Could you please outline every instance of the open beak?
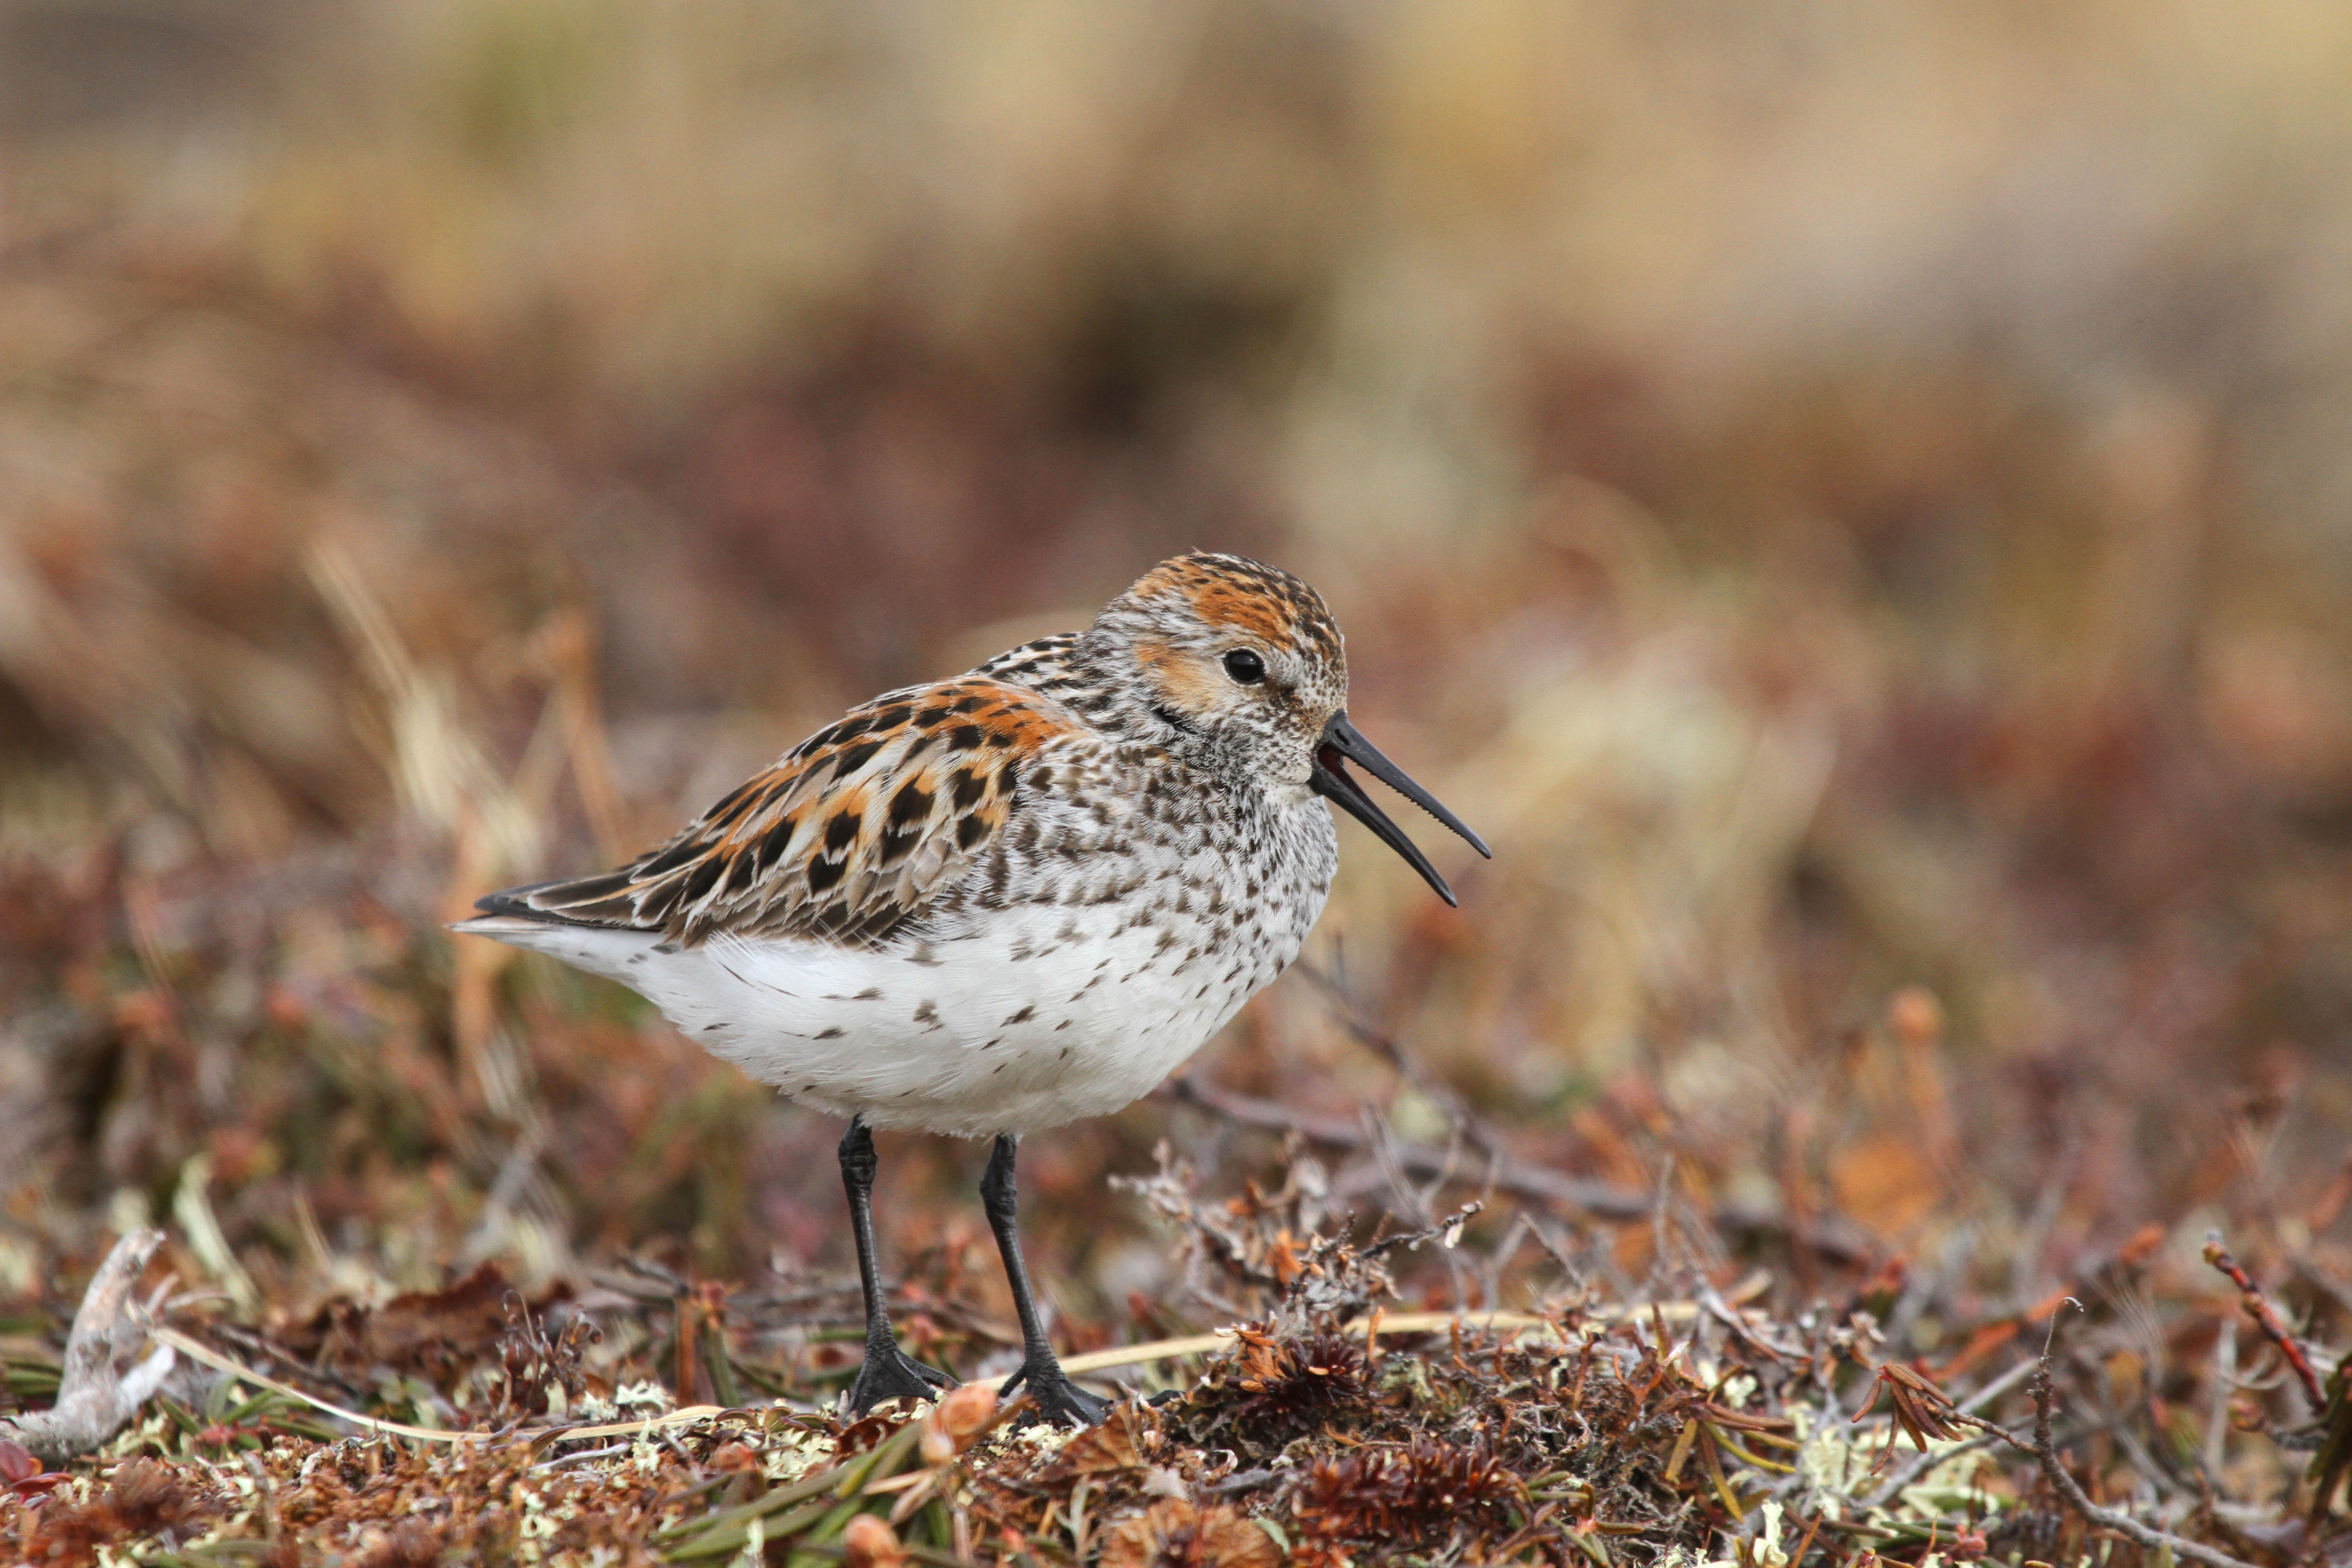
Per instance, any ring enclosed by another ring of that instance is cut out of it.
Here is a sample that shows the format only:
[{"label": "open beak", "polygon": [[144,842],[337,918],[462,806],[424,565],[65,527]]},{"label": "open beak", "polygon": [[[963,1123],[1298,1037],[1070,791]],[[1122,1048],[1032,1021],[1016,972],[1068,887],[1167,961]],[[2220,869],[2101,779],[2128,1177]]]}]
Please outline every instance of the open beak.
[{"label": "open beak", "polygon": [[1447,884],[1414,843],[1380,809],[1344,767],[1345,761],[1355,761],[1371,775],[1414,803],[1490,859],[1491,852],[1481,838],[1360,735],[1342,710],[1329,721],[1317,749],[1309,788],[1337,804],[1401,855],[1451,907],[1458,903]]}]

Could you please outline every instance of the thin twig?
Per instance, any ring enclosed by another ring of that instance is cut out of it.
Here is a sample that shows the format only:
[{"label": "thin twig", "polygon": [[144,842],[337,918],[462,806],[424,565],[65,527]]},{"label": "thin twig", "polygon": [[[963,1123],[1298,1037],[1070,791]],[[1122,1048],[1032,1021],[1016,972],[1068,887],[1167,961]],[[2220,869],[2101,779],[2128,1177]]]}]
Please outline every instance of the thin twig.
[{"label": "thin twig", "polygon": [[2010,1390],[2032,1374],[2035,1363],[2021,1362],[1957,1404],[1956,1408],[1964,1415],[1979,1415]]},{"label": "thin twig", "polygon": [[531,1467],[533,1472],[548,1471],[584,1461],[615,1457],[631,1452],[635,1444],[625,1442],[580,1450],[541,1462]]},{"label": "thin twig", "polygon": [[[2061,1313],[2053,1312],[2044,1349],[2029,1384],[2036,1407],[2033,1449],[2042,1472],[2063,1499],[2090,1524],[2116,1531],[2151,1552],[2166,1552],[2216,1568],[2254,1568],[2242,1560],[2202,1544],[2144,1524],[2121,1510],[2107,1509],[2093,1501],[2056,1457],[2051,1434],[2055,1389],[2051,1376],[2051,1349]],[[2081,1310],[2080,1303],[2068,1297],[2068,1303]]]},{"label": "thin twig", "polygon": [[2323,1411],[2327,1404],[2321,1380],[2269,1302],[2265,1293],[2226,1249],[2218,1231],[2210,1233],[2203,1252],[2204,1260],[2228,1277],[2241,1292],[2245,1311],[2278,1350],[2302,1383],[2315,1412]]},{"label": "thin twig", "polygon": [[[152,1336],[158,1342],[218,1371],[289,1397],[368,1431],[424,1441],[451,1444],[488,1439],[493,1435],[486,1431],[464,1432],[415,1426],[370,1416],[333,1405],[292,1384],[259,1373],[173,1329],[158,1327]],[[559,1439],[638,1435],[728,1415],[721,1406],[689,1405],[646,1419],[566,1428],[550,1428],[544,1435]]]},{"label": "thin twig", "polygon": [[2208,1478],[2220,1478],[2226,1460],[2230,1410],[2230,1393],[2237,1369],[2237,1328],[2234,1321],[2224,1318],[2216,1339],[2210,1404],[2203,1440],[2201,1461]]},{"label": "thin twig", "polygon": [[[1370,1142],[1360,1124],[1350,1119],[1321,1115],[1231,1091],[1189,1074],[1171,1080],[1163,1092],[1238,1124],[1280,1132],[1295,1131],[1318,1143],[1362,1150]],[[1515,1195],[1544,1201],[1613,1221],[1639,1221],[1651,1216],[1654,1196],[1501,1156],[1487,1175],[1487,1185]],[[1868,1237],[1832,1219],[1807,1223],[1742,1203],[1726,1203],[1716,1205],[1709,1215],[1717,1226],[1734,1233],[1779,1236],[1844,1267],[1870,1267],[1876,1251]],[[1444,1152],[1429,1146],[1392,1142],[1389,1148],[1398,1164],[1409,1173],[1433,1176],[1450,1168]]]}]

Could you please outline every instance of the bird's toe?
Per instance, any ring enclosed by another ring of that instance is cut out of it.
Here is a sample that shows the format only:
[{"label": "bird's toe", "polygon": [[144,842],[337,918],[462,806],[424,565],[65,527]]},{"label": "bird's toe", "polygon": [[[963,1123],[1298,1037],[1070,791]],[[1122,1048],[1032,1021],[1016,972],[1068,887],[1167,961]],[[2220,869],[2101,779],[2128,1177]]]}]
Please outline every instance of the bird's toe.
[{"label": "bird's toe", "polygon": [[935,1390],[955,1386],[957,1380],[949,1373],[914,1360],[893,1342],[869,1342],[862,1365],[848,1397],[852,1414],[862,1416],[877,1403],[894,1398],[925,1402],[936,1398]]},{"label": "bird's toe", "polygon": [[1098,1424],[1108,1413],[1113,1403],[1082,1390],[1071,1382],[1056,1363],[1044,1365],[1024,1364],[1000,1387],[1000,1397],[1008,1397],[1024,1385],[1032,1402],[1032,1410],[1021,1419],[1021,1426],[1042,1422],[1082,1427]]}]

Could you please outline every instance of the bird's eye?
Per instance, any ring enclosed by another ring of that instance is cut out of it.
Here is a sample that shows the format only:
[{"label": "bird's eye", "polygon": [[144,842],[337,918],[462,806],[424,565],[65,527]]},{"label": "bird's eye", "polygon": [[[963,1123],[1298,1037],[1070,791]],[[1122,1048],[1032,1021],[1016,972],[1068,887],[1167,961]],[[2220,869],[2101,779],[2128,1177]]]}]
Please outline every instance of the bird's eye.
[{"label": "bird's eye", "polygon": [[1265,674],[1264,663],[1259,655],[1246,648],[1234,649],[1223,656],[1223,664],[1228,675],[1237,682],[1246,685],[1257,684],[1264,680]]}]

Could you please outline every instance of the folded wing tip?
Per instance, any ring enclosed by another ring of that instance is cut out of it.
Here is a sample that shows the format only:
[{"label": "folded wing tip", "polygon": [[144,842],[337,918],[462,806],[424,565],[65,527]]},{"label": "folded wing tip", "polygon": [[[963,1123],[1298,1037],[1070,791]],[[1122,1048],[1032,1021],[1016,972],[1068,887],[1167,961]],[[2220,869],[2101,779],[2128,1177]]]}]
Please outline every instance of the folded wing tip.
[{"label": "folded wing tip", "polygon": [[448,923],[447,929],[461,933],[497,936],[536,927],[589,923],[575,920],[562,911],[541,908],[528,901],[528,896],[543,889],[560,887],[560,883],[541,882],[504,889],[483,895],[475,901],[476,915],[461,921]]},{"label": "folded wing tip", "polygon": [[443,928],[454,933],[499,937],[558,922],[510,913],[479,914],[458,921],[446,922]]}]

